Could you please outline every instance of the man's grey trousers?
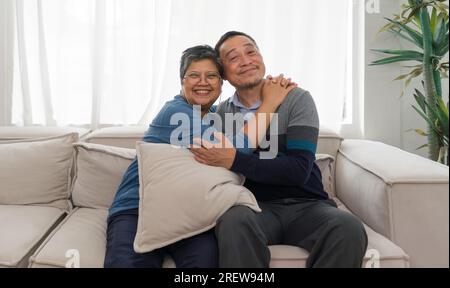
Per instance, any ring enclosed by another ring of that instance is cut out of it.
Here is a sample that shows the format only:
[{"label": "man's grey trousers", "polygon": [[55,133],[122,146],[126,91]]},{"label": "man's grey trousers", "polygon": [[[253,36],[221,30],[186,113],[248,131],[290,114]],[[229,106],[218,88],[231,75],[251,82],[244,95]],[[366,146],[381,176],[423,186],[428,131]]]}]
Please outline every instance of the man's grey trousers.
[{"label": "man's grey trousers", "polygon": [[334,201],[330,199],[326,200],[306,199],[283,199],[267,202],[258,202],[262,212],[257,213],[245,206],[235,206],[230,209],[219,219],[215,230],[219,246],[219,267],[232,267],[236,268],[247,267],[253,268],[268,267],[271,256],[267,245],[292,245],[306,249],[310,253],[306,263],[306,267],[361,267],[367,246],[367,236],[363,225],[360,220],[351,214],[338,209]]}]

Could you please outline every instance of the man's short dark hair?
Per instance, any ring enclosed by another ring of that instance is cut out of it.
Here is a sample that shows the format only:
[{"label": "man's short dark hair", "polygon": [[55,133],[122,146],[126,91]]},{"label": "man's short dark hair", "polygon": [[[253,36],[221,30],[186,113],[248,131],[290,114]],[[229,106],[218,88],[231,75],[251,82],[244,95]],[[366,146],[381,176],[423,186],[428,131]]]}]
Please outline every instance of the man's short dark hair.
[{"label": "man's short dark hair", "polygon": [[227,32],[223,35],[222,36],[216,44],[215,46],[215,50],[217,54],[220,58],[220,48],[225,41],[233,37],[238,36],[243,36],[248,38],[255,44],[256,48],[258,48],[259,49],[257,44],[255,40],[250,36],[247,34],[243,32],[235,31],[230,31],[228,32]]},{"label": "man's short dark hair", "polygon": [[197,46],[191,47],[185,50],[182,55],[180,63],[180,79],[183,79],[188,68],[192,62],[196,62],[201,60],[208,59],[212,61],[216,66],[221,77],[223,78],[224,70],[221,62],[218,55],[212,47],[208,45],[199,45]]}]

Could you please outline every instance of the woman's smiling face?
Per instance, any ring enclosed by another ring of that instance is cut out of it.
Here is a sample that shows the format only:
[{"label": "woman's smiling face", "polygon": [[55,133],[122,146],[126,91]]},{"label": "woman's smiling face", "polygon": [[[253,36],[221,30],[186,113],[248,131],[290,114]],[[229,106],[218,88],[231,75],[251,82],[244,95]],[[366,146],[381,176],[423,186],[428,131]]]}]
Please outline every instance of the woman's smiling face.
[{"label": "woman's smiling face", "polygon": [[186,72],[182,81],[182,85],[183,95],[189,104],[194,105],[201,105],[202,111],[209,109],[217,99],[221,93],[223,81],[220,76],[220,74],[214,62],[209,59],[202,59],[204,60],[195,61],[190,64]]}]

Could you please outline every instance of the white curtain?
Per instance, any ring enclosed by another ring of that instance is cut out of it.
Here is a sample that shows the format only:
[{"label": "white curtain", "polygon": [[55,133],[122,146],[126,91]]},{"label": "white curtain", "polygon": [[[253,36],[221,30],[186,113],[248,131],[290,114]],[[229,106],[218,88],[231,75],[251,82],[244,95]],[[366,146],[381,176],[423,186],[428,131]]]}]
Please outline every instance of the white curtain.
[{"label": "white curtain", "polygon": [[0,0],[0,126],[7,126],[11,125],[12,86],[13,80],[13,39],[14,23],[11,11],[13,8],[13,0]]},{"label": "white curtain", "polygon": [[[263,54],[268,73],[275,75],[281,73],[293,78],[301,87],[310,91],[315,100],[322,123],[343,123],[344,111],[348,110],[352,91],[352,19],[353,0],[128,0],[17,0],[15,5],[16,35],[12,115],[13,125],[83,125],[93,128],[109,125],[148,124],[166,101],[173,98],[180,90],[179,61],[182,51],[193,45],[206,44],[213,46],[222,34],[231,29],[246,32],[255,38]],[[233,89],[226,83],[221,97],[222,101],[232,95]]]}]

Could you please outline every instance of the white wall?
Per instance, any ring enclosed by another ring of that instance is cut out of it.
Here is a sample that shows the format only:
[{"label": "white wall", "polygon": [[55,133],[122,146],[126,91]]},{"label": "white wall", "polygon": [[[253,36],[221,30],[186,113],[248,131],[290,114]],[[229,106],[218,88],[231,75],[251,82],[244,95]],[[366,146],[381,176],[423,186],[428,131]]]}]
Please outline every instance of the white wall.
[{"label": "white wall", "polygon": [[[426,143],[427,139],[413,132],[407,132],[407,130],[418,128],[422,129],[426,132],[426,126],[424,120],[415,112],[411,106],[415,101],[412,95],[413,88],[417,87],[421,87],[420,80],[413,81],[408,89],[405,90],[405,95],[400,97],[403,86],[403,81],[391,81],[401,74],[405,74],[406,70],[399,64],[394,64],[379,66],[373,66],[369,67],[368,64],[375,60],[380,59],[383,55],[370,51],[370,49],[377,48],[396,49],[408,47],[404,41],[400,41],[388,33],[376,34],[385,23],[384,17],[392,18],[393,13],[399,13],[402,0],[379,0],[380,5],[379,14],[374,14],[366,13],[365,18],[365,61],[366,65],[365,74],[365,115],[364,122],[365,138],[384,142],[410,152],[426,157],[427,153],[427,149],[415,150],[420,146]],[[445,83],[443,89],[444,96],[448,101],[448,83]]]}]

